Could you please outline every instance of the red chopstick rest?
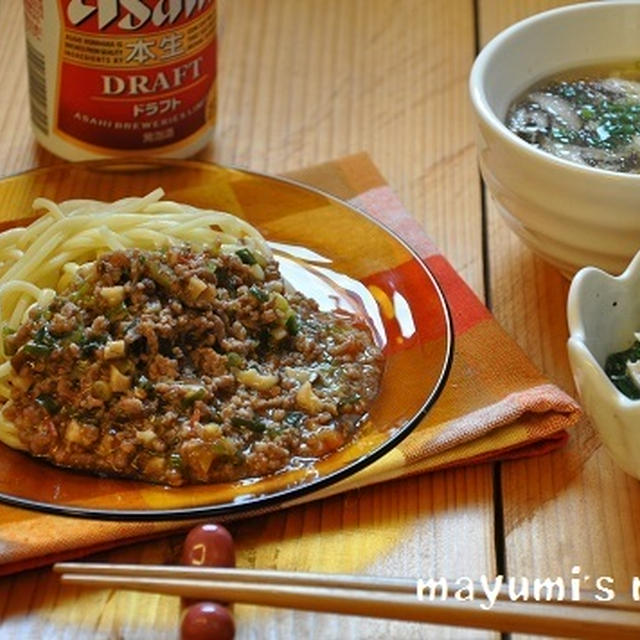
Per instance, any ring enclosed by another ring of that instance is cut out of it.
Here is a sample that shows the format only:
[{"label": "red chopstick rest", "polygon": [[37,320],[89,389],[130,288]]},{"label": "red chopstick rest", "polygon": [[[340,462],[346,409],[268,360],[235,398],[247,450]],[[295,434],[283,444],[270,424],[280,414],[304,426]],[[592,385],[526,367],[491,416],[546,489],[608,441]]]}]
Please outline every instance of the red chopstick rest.
[{"label": "red chopstick rest", "polygon": [[[198,525],[190,530],[185,539],[181,557],[181,563],[190,566],[225,567],[235,567],[235,549],[232,536],[226,528],[218,524],[209,523]],[[182,616],[180,630],[180,640],[232,640],[235,634],[235,626],[232,614],[224,604],[213,602],[195,602],[191,600],[182,600],[187,606]]]},{"label": "red chopstick rest", "polygon": [[217,603],[209,602],[200,602],[187,608],[182,619],[180,633],[181,640],[233,640],[235,633],[235,626],[233,617],[227,608]]},{"label": "red chopstick rest", "polygon": [[190,530],[185,539],[181,559],[181,564],[192,566],[225,567],[235,567],[235,551],[233,538],[226,528],[217,524],[208,523],[199,525]]}]

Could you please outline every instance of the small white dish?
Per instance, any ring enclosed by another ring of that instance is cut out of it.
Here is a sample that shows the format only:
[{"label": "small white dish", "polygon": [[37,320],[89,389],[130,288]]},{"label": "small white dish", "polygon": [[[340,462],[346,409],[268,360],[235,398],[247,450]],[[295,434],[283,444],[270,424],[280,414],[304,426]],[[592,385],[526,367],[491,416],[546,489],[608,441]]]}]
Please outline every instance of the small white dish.
[{"label": "small white dish", "polygon": [[640,331],[640,252],[638,252],[622,275],[612,276],[597,268],[587,267],[578,272],[571,283],[567,305],[567,313],[570,336],[568,342],[568,349],[570,364],[582,405],[612,457],[623,470],[636,478],[640,478],[640,400],[631,400],[615,387],[604,371],[605,361],[610,354],[626,350],[634,343],[634,332]]}]

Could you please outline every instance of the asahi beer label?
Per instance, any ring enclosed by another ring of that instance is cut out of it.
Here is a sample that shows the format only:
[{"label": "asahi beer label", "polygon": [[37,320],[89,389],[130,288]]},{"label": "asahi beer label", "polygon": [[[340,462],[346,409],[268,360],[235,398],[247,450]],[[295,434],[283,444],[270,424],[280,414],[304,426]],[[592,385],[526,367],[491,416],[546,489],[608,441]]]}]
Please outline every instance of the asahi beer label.
[{"label": "asahi beer label", "polygon": [[[34,125],[47,135],[55,135],[89,149],[102,152],[130,150],[140,152],[186,143],[210,127],[215,116],[216,93],[216,0],[57,0],[53,3],[46,1],[42,11],[42,0],[25,0],[32,115]],[[57,15],[47,13],[47,5],[57,4]]]}]

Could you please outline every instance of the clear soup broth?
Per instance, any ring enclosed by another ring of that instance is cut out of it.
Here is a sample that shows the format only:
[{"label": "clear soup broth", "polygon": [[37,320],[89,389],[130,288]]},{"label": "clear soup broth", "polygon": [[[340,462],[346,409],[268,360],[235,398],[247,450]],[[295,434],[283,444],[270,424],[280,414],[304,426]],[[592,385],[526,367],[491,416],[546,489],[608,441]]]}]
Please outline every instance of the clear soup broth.
[{"label": "clear soup broth", "polygon": [[606,170],[625,173],[640,173],[640,60],[634,60],[576,68],[553,76],[535,84],[510,106],[506,118],[507,127],[521,138],[536,147],[563,159],[579,164]]}]

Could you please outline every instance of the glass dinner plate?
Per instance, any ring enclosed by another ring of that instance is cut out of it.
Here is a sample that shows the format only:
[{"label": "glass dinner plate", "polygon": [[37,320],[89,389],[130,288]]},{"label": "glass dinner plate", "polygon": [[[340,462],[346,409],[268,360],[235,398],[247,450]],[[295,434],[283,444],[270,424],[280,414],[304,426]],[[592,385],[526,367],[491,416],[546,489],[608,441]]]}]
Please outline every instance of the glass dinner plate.
[{"label": "glass dinner plate", "polygon": [[168,199],[232,212],[256,226],[271,244],[286,280],[316,300],[323,309],[340,308],[363,313],[383,351],[385,363],[380,392],[355,439],[323,459],[265,477],[225,483],[172,488],[130,480],[99,477],[58,467],[0,444],[0,502],[63,515],[116,520],[163,520],[221,516],[243,511],[256,511],[289,503],[356,473],[389,451],[411,432],[435,401],[444,386],[452,360],[453,336],[451,319],[442,290],[424,263],[396,236],[364,214],[336,198],[294,182],[237,169],[190,161],[144,161],[144,164],[107,162],[56,165],[0,180],[0,228],[28,224],[34,198],[41,195],[56,201],[74,198],[113,200],[130,195],[144,195],[161,185]]}]

